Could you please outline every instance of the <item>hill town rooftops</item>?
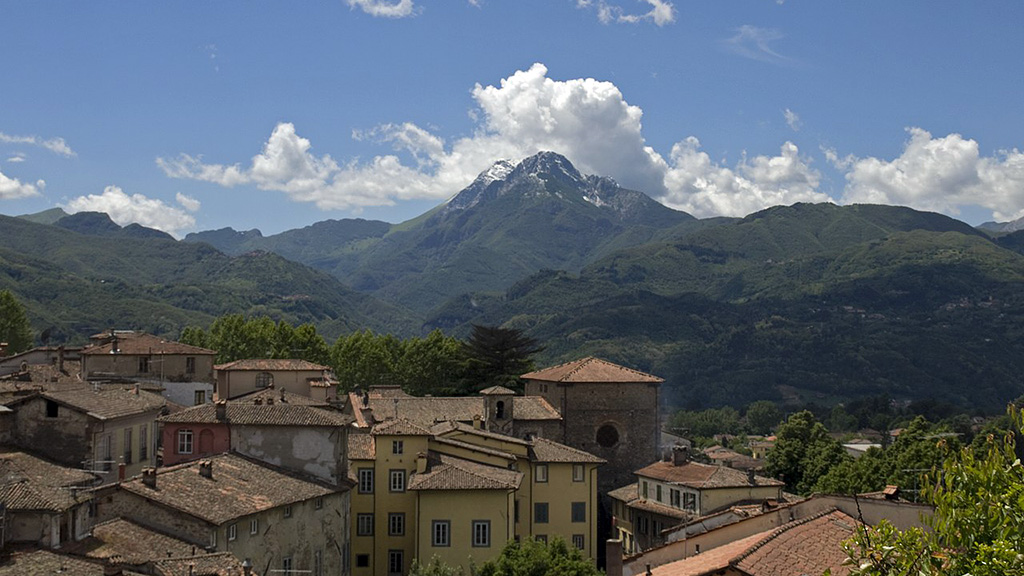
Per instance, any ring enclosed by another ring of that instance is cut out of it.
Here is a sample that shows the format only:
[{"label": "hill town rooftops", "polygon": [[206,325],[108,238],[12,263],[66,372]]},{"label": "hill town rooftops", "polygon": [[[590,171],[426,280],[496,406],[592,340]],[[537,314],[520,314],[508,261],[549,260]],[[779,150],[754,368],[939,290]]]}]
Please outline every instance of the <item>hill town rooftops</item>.
[{"label": "hill town rooftops", "polygon": [[588,357],[581,359],[521,375],[522,379],[546,382],[565,383],[642,383],[661,384],[665,379],[642,372],[628,368],[595,357]]},{"label": "hill town rooftops", "polygon": [[95,355],[115,353],[129,355],[153,355],[166,354],[189,355],[217,355],[216,351],[169,340],[145,333],[135,333],[127,337],[120,334],[115,338],[101,344],[88,347],[79,352],[83,355]]},{"label": "hill town rooftops", "polygon": [[689,461],[678,465],[668,462],[660,461],[636,471],[636,475],[674,484],[678,484],[696,489],[707,489],[754,486],[784,486],[784,482],[761,476],[753,476],[753,484],[747,473],[722,466],[718,466]]},{"label": "hill town rooftops", "polygon": [[431,452],[427,456],[427,471],[410,476],[408,490],[518,490],[523,477],[522,473],[507,469],[483,464],[448,455]]},{"label": "hill town rooftops", "polygon": [[432,436],[430,431],[407,420],[398,418],[386,420],[374,426],[370,435],[388,435],[411,436]]},{"label": "hill town rooftops", "polygon": [[[452,420],[471,423],[476,415],[482,417],[486,414],[485,398],[481,396],[467,397],[416,397],[403,394],[376,395],[372,390],[366,398],[357,393],[349,393],[349,401],[352,406],[370,411],[374,421],[383,421],[389,419],[402,418],[428,428],[437,422]],[[515,420],[561,420],[561,415],[541,396],[515,396],[513,400]]]},{"label": "hill town rooftops", "polygon": [[214,369],[220,371],[234,370],[245,371],[328,371],[329,367],[298,359],[243,359],[227,363],[215,365]]},{"label": "hill town rooftops", "polygon": [[224,418],[218,418],[218,406],[214,404],[205,404],[192,407],[157,419],[161,423],[230,423],[236,425],[265,426],[292,426],[333,427],[346,426],[353,422],[351,418],[333,409],[304,405],[296,405],[278,402],[271,404],[264,403],[258,404],[250,403],[228,402],[224,407]]},{"label": "hill town rooftops", "polygon": [[[134,387],[126,388],[111,386],[90,386],[82,385],[42,391],[39,396],[101,420],[109,420],[133,415],[159,411],[166,405],[166,400],[161,396]],[[20,397],[11,404],[33,399],[35,395]]]},{"label": "hill town rooftops", "polygon": [[[0,447],[0,500],[10,510],[62,512],[91,499],[85,490],[97,482],[97,476],[87,472],[59,465],[21,451]],[[81,492],[69,488],[77,486],[82,487]]]}]

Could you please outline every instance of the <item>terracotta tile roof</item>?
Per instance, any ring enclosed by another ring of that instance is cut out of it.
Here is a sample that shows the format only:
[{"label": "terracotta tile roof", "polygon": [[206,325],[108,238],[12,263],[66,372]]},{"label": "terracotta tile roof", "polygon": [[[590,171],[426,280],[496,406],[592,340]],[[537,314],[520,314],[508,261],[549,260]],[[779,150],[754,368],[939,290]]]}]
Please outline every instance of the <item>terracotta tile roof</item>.
[{"label": "terracotta tile roof", "polygon": [[638,499],[638,483],[635,483],[615,489],[607,493],[609,497],[628,504],[634,500]]},{"label": "terracotta tile roof", "polygon": [[595,357],[587,357],[582,359],[547,368],[522,375],[522,379],[550,382],[591,383],[608,382],[617,383],[663,383],[663,379],[649,374],[628,368]]},{"label": "terracotta tile roof", "polygon": [[[24,452],[7,448],[0,448],[0,500],[9,510],[63,512],[92,498],[85,488],[94,485],[98,480],[97,476],[84,471],[58,465]],[[71,486],[81,486],[83,490],[70,490]]]},{"label": "terracotta tile roof", "polygon": [[606,460],[581,450],[543,438],[538,437],[531,440],[530,459],[535,462],[550,462],[555,463],[559,462],[572,463],[591,463],[604,464]]},{"label": "terracotta tile roof", "polygon": [[244,359],[214,366],[215,370],[223,371],[227,370],[268,371],[324,371],[329,370],[329,367],[298,359]]},{"label": "terracotta tile roof", "polygon": [[521,396],[514,399],[514,418],[517,420],[560,420],[561,416],[555,408],[551,406],[545,398],[538,396]]},{"label": "terracotta tile roof", "polygon": [[[17,551],[0,560],[0,576],[51,576],[55,574],[67,574],[77,576],[103,576],[104,568],[102,563],[74,557],[45,550],[30,550],[28,551]],[[124,576],[142,576],[139,572],[123,571]]]},{"label": "terracotta tile roof", "polygon": [[374,385],[369,387],[369,390],[365,393],[372,398],[378,398],[407,397],[413,397],[405,392],[399,385]]},{"label": "terracotta tile roof", "polygon": [[421,474],[417,473],[410,476],[408,490],[517,490],[524,476],[518,472],[499,467],[486,465],[447,455],[432,452],[428,454],[427,471]]},{"label": "terracotta tile roof", "polygon": [[846,576],[850,570],[842,563],[847,557],[842,547],[843,542],[852,537],[857,523],[855,519],[840,511],[834,509],[811,517],[791,522],[773,530],[766,531],[704,552],[696,556],[661,566],[652,571],[655,576],[702,576],[730,567],[750,576],[795,576],[803,574],[820,574],[829,568],[834,576]]},{"label": "terracotta tile roof", "polygon": [[101,420],[106,420],[158,411],[167,403],[162,396],[141,390],[136,393],[134,388],[127,388],[119,386],[83,386],[50,390],[41,393],[43,397],[87,413]]},{"label": "terracotta tile roof", "polygon": [[[156,576],[243,576],[244,572],[240,561],[231,552],[221,552],[216,553],[160,559],[153,564]],[[257,576],[257,571],[251,571],[252,576]]]},{"label": "terracotta tile roof", "polygon": [[335,409],[305,405],[294,405],[285,403],[259,404],[228,402],[226,406],[226,421],[219,420],[216,415],[217,408],[215,404],[205,404],[196,406],[158,418],[158,421],[168,423],[219,423],[255,426],[298,426],[331,427],[348,426],[353,420]]},{"label": "terracotta tile roof", "polygon": [[526,446],[530,446],[530,442],[528,441],[509,436],[480,429],[480,430],[473,428],[473,426],[459,422],[451,421],[437,423],[431,428],[431,432],[436,435],[447,434],[445,433],[456,432],[478,436]]},{"label": "terracotta tile roof", "polygon": [[275,403],[279,402],[294,405],[325,406],[329,406],[328,402],[321,400],[275,388],[272,386],[267,388],[244,394],[228,400],[229,403],[254,403],[258,402],[267,403],[268,399]]},{"label": "terracotta tile roof", "polygon": [[371,431],[371,435],[389,435],[412,436],[428,436],[432,435],[430,431],[407,420],[398,418],[400,419],[390,419],[375,425]]},{"label": "terracotta tile roof", "polygon": [[[486,413],[483,397],[426,397],[400,396],[375,396],[371,394],[369,398],[369,406],[375,420],[380,421],[392,418],[403,418],[424,426],[429,426],[437,422],[452,420],[464,422],[472,422],[475,416],[483,417]],[[558,420],[562,417],[544,398],[535,396],[514,397],[513,404],[513,415],[516,420]],[[362,406],[362,399],[357,396],[354,406]]]},{"label": "terracotta tile roof", "polygon": [[[716,466],[691,461],[677,466],[670,462],[659,461],[635,472],[638,476],[644,476],[666,482],[683,485],[696,489],[707,489],[750,486],[747,473],[722,466]],[[761,476],[755,476],[755,486],[783,486],[784,482]]]},{"label": "terracotta tile roof", "polygon": [[370,434],[350,432],[347,439],[348,453],[349,460],[371,460],[375,459],[375,443],[374,439]]},{"label": "terracotta tile roof", "polygon": [[431,438],[432,443],[461,448],[493,456],[504,458],[510,461],[515,461],[516,457],[510,453],[451,438],[438,437]]},{"label": "terracotta tile roof", "polygon": [[514,391],[506,387],[495,385],[497,386],[492,386],[479,391],[478,395],[515,395]]},{"label": "terracotta tile roof", "polygon": [[196,550],[194,544],[155,531],[141,526],[129,520],[118,518],[94,525],[90,536],[78,542],[70,542],[63,545],[63,549],[72,554],[97,559],[117,559],[130,564],[139,565],[153,560],[190,555]]},{"label": "terracotta tile roof", "polygon": [[677,508],[649,499],[638,498],[638,499],[631,501],[626,505],[630,508],[635,509],[650,513],[672,518],[678,521],[683,521],[691,519],[695,516],[693,513]]},{"label": "terracotta tile roof", "polygon": [[[146,486],[140,476],[121,483],[119,488],[216,525],[221,525],[233,519],[289,504],[331,494],[335,491],[326,484],[296,475],[233,453],[212,456],[204,460],[158,469],[156,479],[156,489]],[[199,465],[204,461],[212,462],[212,479],[199,474]]]},{"label": "terracotta tile roof", "polygon": [[[127,355],[173,354],[180,355],[217,355],[216,351],[177,342],[144,333],[137,333],[130,336],[119,334],[117,340],[117,353]],[[110,355],[115,342],[110,341],[102,344],[87,347],[81,351],[81,355]]]}]

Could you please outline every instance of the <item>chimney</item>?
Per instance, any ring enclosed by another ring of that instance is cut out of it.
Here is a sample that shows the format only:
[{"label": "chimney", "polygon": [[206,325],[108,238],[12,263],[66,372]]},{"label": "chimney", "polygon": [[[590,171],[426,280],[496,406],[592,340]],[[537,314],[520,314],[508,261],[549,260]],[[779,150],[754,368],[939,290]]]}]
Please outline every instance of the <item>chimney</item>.
[{"label": "chimney", "polygon": [[199,463],[199,474],[203,477],[212,479],[212,461],[208,460],[204,460]]},{"label": "chimney", "polygon": [[272,396],[268,396],[266,399],[266,404],[269,405],[273,405],[274,403],[274,399]]},{"label": "chimney", "polygon": [[280,391],[280,402],[287,402],[285,395],[285,390],[282,388]]},{"label": "chimney", "polygon": [[226,400],[219,400],[215,405],[215,414],[218,421],[226,421]]},{"label": "chimney", "polygon": [[482,428],[482,418],[479,414],[475,414],[473,417],[473,428],[477,430],[481,430]]},{"label": "chimney", "polygon": [[420,452],[417,454],[416,467],[416,473],[420,474],[424,474],[426,472],[427,462],[426,454],[424,452]]},{"label": "chimney", "polygon": [[132,393],[137,396],[139,393],[140,389],[139,384],[135,383],[132,389]]},{"label": "chimney", "polygon": [[118,481],[124,481],[126,477],[126,466],[124,462],[120,462],[118,466]]},{"label": "chimney", "polygon": [[254,404],[257,405],[262,405],[263,403],[263,402],[262,398],[257,397],[256,399],[255,397]]},{"label": "chimney", "polygon": [[749,484],[752,485],[756,485],[755,472],[754,468],[749,468],[747,471],[747,479]]},{"label": "chimney", "polygon": [[152,489],[157,489],[156,470],[155,468],[146,468],[142,470],[142,481],[144,485]]},{"label": "chimney", "polygon": [[252,572],[252,563],[249,558],[245,558],[241,565],[243,572],[243,576],[251,576]]},{"label": "chimney", "polygon": [[622,552],[622,539],[610,539],[606,541],[606,576],[622,576],[623,571]]},{"label": "chimney", "polygon": [[674,446],[672,449],[672,462],[674,466],[680,466],[686,464],[690,459],[688,447],[683,446]]},{"label": "chimney", "polygon": [[58,372],[62,373],[64,372],[64,368],[65,350],[64,345],[60,345],[57,350],[58,354]]}]

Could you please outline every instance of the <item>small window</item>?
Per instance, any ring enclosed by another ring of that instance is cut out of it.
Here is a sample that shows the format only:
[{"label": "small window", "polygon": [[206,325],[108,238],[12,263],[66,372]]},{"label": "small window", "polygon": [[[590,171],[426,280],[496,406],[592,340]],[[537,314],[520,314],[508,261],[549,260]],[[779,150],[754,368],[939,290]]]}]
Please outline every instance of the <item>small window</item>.
[{"label": "small window", "polygon": [[405,470],[391,470],[389,476],[389,488],[390,492],[405,492]]},{"label": "small window", "polygon": [[514,522],[517,523],[520,521],[520,502],[517,498],[514,502]]},{"label": "small window", "polygon": [[232,541],[236,540],[237,536],[237,524],[232,524],[228,526],[227,537],[228,541]]},{"label": "small window", "polygon": [[648,483],[647,481],[642,481],[641,486],[641,492],[642,498],[647,499],[648,497],[649,492]]},{"label": "small window", "polygon": [[549,504],[545,502],[538,502],[534,504],[534,523],[549,523]]},{"label": "small window", "polygon": [[548,539],[547,535],[543,534],[539,534],[534,537],[535,541],[540,542],[544,544],[548,544]]},{"label": "small window", "polygon": [[504,419],[505,405],[504,401],[498,401],[496,404],[495,419]]},{"label": "small window", "polygon": [[583,464],[574,464],[573,467],[572,478],[574,482],[584,482],[585,478],[585,469]]},{"label": "small window", "polygon": [[261,372],[257,374],[255,383],[257,388],[267,388],[273,385],[273,375],[268,372]]},{"label": "small window", "polygon": [[670,489],[670,505],[677,508],[681,507],[680,491],[676,489]]},{"label": "small window", "polygon": [[58,417],[59,413],[59,405],[57,402],[48,399],[46,402],[46,417],[50,418],[54,418]]},{"label": "small window", "polygon": [[548,468],[546,464],[537,464],[535,470],[535,481],[539,483],[544,483],[548,481]]},{"label": "small window", "polygon": [[656,501],[661,502],[663,497],[662,487],[660,484],[656,485]]},{"label": "small window", "polygon": [[583,534],[573,534],[572,537],[572,542],[573,546],[580,550],[583,550],[585,546],[585,540]]},{"label": "small window", "polygon": [[196,371],[196,361],[195,357],[186,357],[186,374],[194,374]]},{"label": "small window", "polygon": [[293,561],[291,556],[287,556],[282,558],[282,570],[287,574],[291,573],[293,569]]},{"label": "small window", "polygon": [[575,523],[586,522],[586,502],[573,502],[571,505],[571,521]]},{"label": "small window", "polygon": [[186,429],[178,431],[178,447],[177,454],[192,454],[193,450],[193,431]]},{"label": "small window", "polygon": [[132,428],[124,428],[123,437],[123,460],[125,464],[131,464],[133,460],[133,439]]},{"label": "small window", "polygon": [[436,520],[432,522],[432,545],[435,547],[446,547],[450,546],[450,521],[446,520]]},{"label": "small window", "polygon": [[373,536],[374,530],[374,515],[371,513],[362,513],[357,515],[357,536]]},{"label": "small window", "polygon": [[394,575],[400,575],[404,573],[404,551],[400,550],[389,550],[388,555],[388,572],[389,576]]},{"label": "small window", "polygon": [[696,495],[692,493],[683,493],[683,508],[690,511],[696,511]]},{"label": "small window", "polygon": [[258,534],[259,530],[259,519],[252,519],[250,522],[250,535],[254,535]]},{"label": "small window", "polygon": [[150,369],[150,360],[148,356],[143,356],[138,358],[138,372],[144,374],[149,373]]},{"label": "small window", "polygon": [[319,510],[323,508],[323,498],[321,497],[317,497],[314,501],[314,509]]},{"label": "small window", "polygon": [[357,554],[355,559],[356,561],[356,567],[362,568],[369,567],[369,554]]},{"label": "small window", "polygon": [[645,516],[641,516],[637,518],[637,522],[638,532],[641,534],[648,534],[649,530],[649,519]]},{"label": "small window", "polygon": [[374,470],[371,468],[362,468],[358,470],[358,476],[359,484],[358,489],[359,493],[368,494],[372,494],[374,491]]},{"label": "small window", "polygon": [[[314,567],[313,572],[314,576],[323,576],[323,551],[319,549],[314,552]],[[343,561],[343,567],[345,564]]]},{"label": "small window", "polygon": [[472,543],[473,547],[490,547],[490,520],[479,520],[472,522]]},{"label": "small window", "polygon": [[405,533],[405,513],[388,513],[388,532],[389,536],[403,536]]},{"label": "small window", "polygon": [[596,441],[601,447],[608,448],[615,447],[619,442],[620,436],[616,427],[610,424],[605,424],[598,429],[596,433]]},{"label": "small window", "polygon": [[291,518],[293,510],[291,505],[289,505],[284,507],[283,516],[285,518]]},{"label": "small window", "polygon": [[143,424],[139,426],[139,456],[140,462],[144,462],[149,459],[148,453],[149,449],[148,442],[148,424]]},{"label": "small window", "polygon": [[206,403],[206,390],[195,390],[194,393],[194,405],[201,405]]},{"label": "small window", "polygon": [[404,441],[400,440],[393,440],[392,443],[392,453],[396,455],[401,455],[404,451]]}]

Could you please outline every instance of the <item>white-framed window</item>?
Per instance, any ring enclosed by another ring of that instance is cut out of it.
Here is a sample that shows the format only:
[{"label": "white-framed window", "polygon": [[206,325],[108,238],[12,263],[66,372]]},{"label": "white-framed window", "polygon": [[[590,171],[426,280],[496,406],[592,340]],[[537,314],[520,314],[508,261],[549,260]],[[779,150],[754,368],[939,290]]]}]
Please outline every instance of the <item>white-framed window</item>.
[{"label": "white-framed window", "polygon": [[250,535],[254,535],[258,534],[259,530],[259,519],[251,519],[250,522]]},{"label": "white-framed window", "polygon": [[357,515],[357,536],[373,536],[374,532],[374,514],[370,513],[361,513]]},{"label": "white-framed window", "polygon": [[193,454],[193,432],[189,429],[183,429],[178,431],[177,438],[177,454]]},{"label": "white-framed window", "polygon": [[405,492],[405,470],[390,470],[389,475],[389,488],[390,492]]},{"label": "white-framed window", "polygon": [[404,441],[400,440],[393,440],[392,443],[392,453],[396,455],[400,455],[404,453]]},{"label": "white-framed window", "polygon": [[201,405],[206,403],[206,390],[194,390],[194,405]]},{"label": "white-framed window", "polygon": [[432,545],[435,547],[449,547],[451,542],[450,541],[451,533],[449,520],[434,520],[432,523]]},{"label": "white-framed window", "polygon": [[572,537],[572,543],[578,550],[583,550],[585,546],[585,539],[583,534],[573,534]]},{"label": "white-framed window", "polygon": [[546,483],[548,480],[548,468],[547,464],[537,464],[535,468],[535,482],[542,483]]},{"label": "white-framed window", "polygon": [[323,508],[323,498],[321,497],[317,497],[314,501],[314,509],[319,510]]},{"label": "white-framed window", "polygon": [[369,494],[374,492],[374,469],[370,468],[360,468],[358,471],[358,493]]},{"label": "white-framed window", "polygon": [[388,513],[388,536],[405,536],[405,513]]},{"label": "white-framed window", "polygon": [[282,569],[285,574],[290,574],[293,569],[293,560],[291,556],[287,556],[282,558]]},{"label": "white-framed window", "polygon": [[573,464],[572,478],[573,482],[585,482],[585,468],[583,464]]},{"label": "white-framed window", "polygon": [[648,482],[645,480],[641,482],[641,497],[647,500],[649,492],[649,487]]},{"label": "white-framed window", "polygon": [[389,550],[388,555],[388,575],[400,575],[404,573],[404,550]]},{"label": "white-framed window", "polygon": [[283,517],[286,518],[291,518],[293,513],[292,506],[288,505],[284,507],[283,513]]},{"label": "white-framed window", "polygon": [[656,501],[658,502],[662,502],[663,495],[662,486],[663,485],[657,484],[656,487]]},{"label": "white-framed window", "polygon": [[490,530],[491,524],[489,520],[476,520],[472,522],[472,547],[490,547]]},{"label": "white-framed window", "polygon": [[227,537],[228,541],[232,541],[236,540],[237,536],[237,524],[233,523],[228,526]]}]

